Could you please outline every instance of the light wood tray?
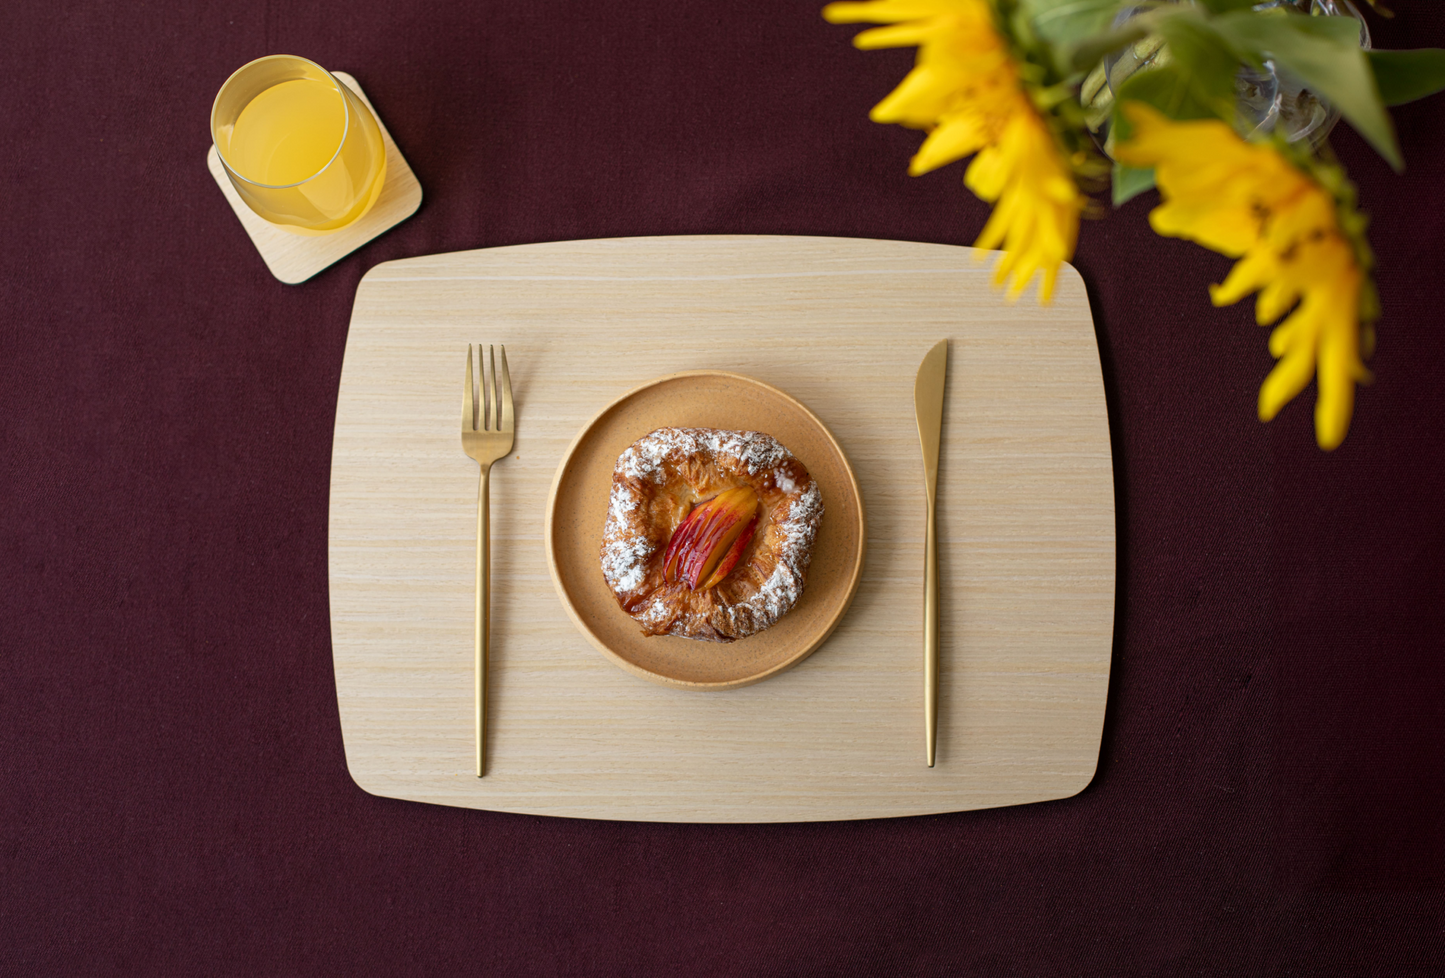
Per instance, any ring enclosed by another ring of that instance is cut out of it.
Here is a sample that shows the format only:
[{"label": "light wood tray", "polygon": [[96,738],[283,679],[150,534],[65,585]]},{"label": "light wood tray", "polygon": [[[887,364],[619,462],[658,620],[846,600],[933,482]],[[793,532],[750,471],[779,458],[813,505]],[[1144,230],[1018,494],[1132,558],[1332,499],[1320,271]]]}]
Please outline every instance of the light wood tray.
[{"label": "light wood tray", "polygon": [[[1053,306],[1007,305],[969,248],[867,240],[737,236],[620,239],[511,247],[390,262],[371,269],[358,288],[340,386],[332,468],[330,527],[331,620],[338,698],[348,766],[358,785],[377,795],[484,809],[599,818],[675,821],[787,821],[897,816],[1007,805],[1065,797],[1083,789],[1095,772],[1107,691],[1114,611],[1115,535],[1110,445],[1098,354],[1083,283],[1065,268]],[[867,514],[867,560],[853,605],[824,645],[791,670],[744,689],[702,694],[654,685],[614,667],[571,624],[550,582],[543,543],[544,507],[556,467],[583,425],[617,396],[662,374],[694,369],[730,370],[774,385],[806,404],[836,435],[859,480]],[[492,715],[487,777],[472,775],[471,682],[476,466],[459,448],[459,403],[467,342],[506,343],[518,416],[514,454],[492,469]],[[923,472],[912,409],[912,384],[920,358],[942,337],[951,339],[940,482],[941,669],[938,767],[924,767],[921,662]]]}]

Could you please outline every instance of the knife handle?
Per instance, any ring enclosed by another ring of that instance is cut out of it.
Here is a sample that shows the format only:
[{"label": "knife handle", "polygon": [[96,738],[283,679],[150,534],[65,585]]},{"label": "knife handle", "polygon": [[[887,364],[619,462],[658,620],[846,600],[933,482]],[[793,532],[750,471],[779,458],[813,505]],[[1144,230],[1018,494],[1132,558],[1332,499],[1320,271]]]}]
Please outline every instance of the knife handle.
[{"label": "knife handle", "polygon": [[937,578],[937,556],[934,501],[929,498],[926,533],[924,595],[924,687],[926,758],[927,766],[931,768],[935,765],[937,730],[938,611],[937,606],[938,583]]}]

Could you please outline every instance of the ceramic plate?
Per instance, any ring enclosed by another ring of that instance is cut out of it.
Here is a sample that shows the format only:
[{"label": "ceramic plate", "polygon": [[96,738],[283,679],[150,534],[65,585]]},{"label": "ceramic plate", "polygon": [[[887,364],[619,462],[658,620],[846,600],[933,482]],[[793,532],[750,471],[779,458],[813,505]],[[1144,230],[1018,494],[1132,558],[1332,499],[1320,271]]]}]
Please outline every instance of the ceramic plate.
[{"label": "ceramic plate", "polygon": [[[561,600],[575,624],[594,646],[626,671],[664,685],[694,690],[725,690],[750,685],[786,670],[818,648],[838,624],[852,600],[863,568],[866,522],[856,478],[838,443],[820,420],[802,404],[776,388],[742,375],[707,370],[667,375],[631,391],[604,409],[577,436],[558,468],[548,501],[545,536],[549,568]],[[825,509],[802,596],[794,608],[771,628],[732,643],[703,642],[671,636],[644,637],[636,623],[620,609],[601,572],[599,557],[614,468],[618,456],[642,435],[667,426],[763,431],[773,436],[802,461],[821,489]]]}]

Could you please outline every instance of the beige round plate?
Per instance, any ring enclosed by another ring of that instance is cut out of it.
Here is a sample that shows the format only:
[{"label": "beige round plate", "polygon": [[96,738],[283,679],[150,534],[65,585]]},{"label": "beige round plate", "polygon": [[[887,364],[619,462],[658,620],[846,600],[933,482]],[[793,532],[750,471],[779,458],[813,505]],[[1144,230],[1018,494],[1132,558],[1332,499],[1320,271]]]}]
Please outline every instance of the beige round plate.
[{"label": "beige round plate", "polygon": [[[805,406],[778,389],[742,375],[713,371],[692,371],[665,376],[633,390],[608,406],[580,432],[559,466],[549,496],[544,534],[550,571],[565,609],[589,641],[624,670],[667,686],[695,690],[724,690],[750,685],[788,669],[818,648],[835,628],[851,602],[861,575],[865,544],[865,514],[856,479],[840,446],[822,423]],[[667,636],[644,637],[638,625],[619,607],[600,569],[600,549],[616,458],[635,441],[655,429],[669,426],[763,431],[774,436],[801,460],[820,487],[825,509],[802,596],[793,609],[770,629],[732,643],[712,643]]]}]

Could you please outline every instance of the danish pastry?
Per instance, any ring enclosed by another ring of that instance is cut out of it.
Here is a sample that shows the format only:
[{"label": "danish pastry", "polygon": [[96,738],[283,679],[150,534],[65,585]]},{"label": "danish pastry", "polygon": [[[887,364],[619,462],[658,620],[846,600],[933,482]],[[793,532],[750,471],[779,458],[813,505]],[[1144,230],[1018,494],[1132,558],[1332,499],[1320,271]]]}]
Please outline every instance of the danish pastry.
[{"label": "danish pastry", "polygon": [[823,510],[822,494],[802,463],[772,436],[759,432],[693,428],[660,428],[638,440],[619,456],[615,467],[600,556],[603,575],[622,609],[637,621],[645,635],[670,635],[729,643],[774,625],[799,600]]}]

